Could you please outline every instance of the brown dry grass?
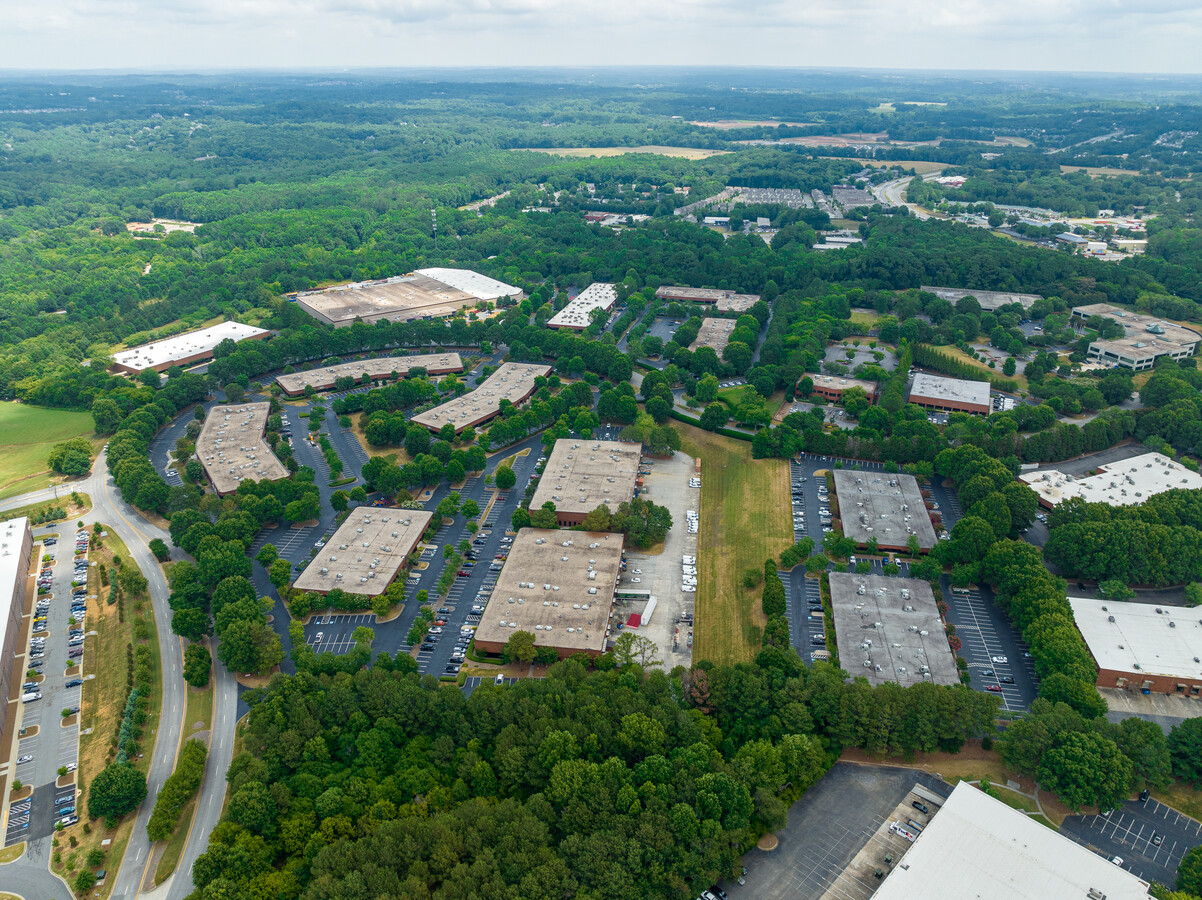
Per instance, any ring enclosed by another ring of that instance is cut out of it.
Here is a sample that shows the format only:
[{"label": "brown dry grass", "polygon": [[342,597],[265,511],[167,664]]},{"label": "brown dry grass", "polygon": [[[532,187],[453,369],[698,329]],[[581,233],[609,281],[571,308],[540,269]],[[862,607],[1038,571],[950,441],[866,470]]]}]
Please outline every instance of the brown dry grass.
[{"label": "brown dry grass", "polygon": [[[924,160],[883,160],[857,159],[856,161],[868,167],[879,168],[887,168],[895,166],[905,169],[912,169],[919,175],[941,171],[949,167],[949,164]],[[846,160],[846,157],[818,157],[824,159],[831,159]]]},{"label": "brown dry grass", "polygon": [[792,531],[788,513],[789,464],[781,459],[753,460],[749,443],[721,436],[677,422],[684,452],[701,460],[702,487],[698,544],[699,589],[696,598],[694,658],[725,664],[750,660],[759,649],[765,620],[760,607],[762,588],[745,589],[741,581],[744,571],[753,568],[761,572],[766,559],[775,557],[792,544]]},{"label": "brown dry grass", "polygon": [[1092,177],[1113,176],[1138,176],[1142,174],[1140,171],[1109,167],[1100,167],[1061,165],[1059,170],[1063,174],[1067,174],[1071,172],[1084,172]]}]

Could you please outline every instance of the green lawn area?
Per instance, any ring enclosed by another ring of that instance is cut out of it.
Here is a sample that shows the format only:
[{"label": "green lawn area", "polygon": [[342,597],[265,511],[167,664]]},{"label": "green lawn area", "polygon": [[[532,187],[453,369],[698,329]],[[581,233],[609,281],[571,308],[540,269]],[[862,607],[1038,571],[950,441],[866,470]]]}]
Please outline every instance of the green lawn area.
[{"label": "green lawn area", "polygon": [[103,443],[103,438],[94,437],[92,415],[87,412],[51,409],[10,402],[0,403],[0,500],[50,485],[50,471],[47,465],[47,457],[53,445],[78,436],[92,439],[94,454]]},{"label": "green lawn area", "polygon": [[722,665],[751,660],[760,647],[764,617],[761,610],[762,586],[747,590],[742,585],[743,572],[751,567],[761,572],[766,558],[775,557],[793,543],[789,511],[789,461],[780,459],[752,460],[751,444],[674,422],[682,437],[682,451],[701,460],[702,490],[698,550],[699,586],[696,601],[694,660],[707,659]]}]

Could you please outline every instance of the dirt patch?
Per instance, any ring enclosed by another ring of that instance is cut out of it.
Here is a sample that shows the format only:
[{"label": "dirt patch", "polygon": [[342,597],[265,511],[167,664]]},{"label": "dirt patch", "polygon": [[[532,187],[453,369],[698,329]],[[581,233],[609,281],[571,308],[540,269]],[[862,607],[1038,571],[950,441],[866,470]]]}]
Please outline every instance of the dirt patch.
[{"label": "dirt patch", "polygon": [[31,796],[33,792],[33,787],[29,785],[25,785],[18,791],[11,791],[9,797],[11,803],[19,802]]},{"label": "dirt patch", "polygon": [[59,723],[63,727],[68,727],[78,724],[78,714],[73,714],[73,715],[61,718]]},{"label": "dirt patch", "polygon": [[75,783],[75,773],[70,773],[60,776],[56,779],[56,787],[63,788],[71,785]]},{"label": "dirt patch", "polygon": [[248,688],[262,688],[267,686],[279,667],[274,667],[272,672],[266,675],[246,675],[240,674],[236,676],[239,684]]},{"label": "dirt patch", "polygon": [[776,849],[779,845],[779,840],[774,834],[768,833],[761,837],[757,843],[757,848],[766,852],[770,852]]}]

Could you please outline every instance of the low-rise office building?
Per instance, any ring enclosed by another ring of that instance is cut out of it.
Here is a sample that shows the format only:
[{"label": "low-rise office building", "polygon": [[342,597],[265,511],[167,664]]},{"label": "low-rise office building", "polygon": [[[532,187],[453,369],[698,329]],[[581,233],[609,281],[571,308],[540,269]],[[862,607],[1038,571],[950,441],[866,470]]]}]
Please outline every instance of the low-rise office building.
[{"label": "low-rise office building", "polygon": [[453,425],[457,434],[469,427],[475,427],[491,420],[499,414],[502,400],[518,406],[536,391],[535,378],[550,374],[552,367],[541,364],[517,363],[504,363],[473,390],[433,408],[412,417],[411,421],[427,428],[436,433],[448,423]]},{"label": "low-rise office building", "polygon": [[1202,475],[1159,453],[1149,452],[1132,458],[1097,465],[1095,475],[1080,477],[1064,473],[1056,469],[1043,469],[1021,474],[1020,479],[1035,491],[1042,506],[1049,509],[1070,498],[1079,497],[1089,502],[1098,502],[1116,506],[1140,505],[1153,495],[1173,489],[1202,489]]},{"label": "low-rise office building", "polygon": [[[25,670],[16,664],[17,655],[24,653],[24,647],[20,646],[23,618],[28,600],[32,559],[33,538],[28,518],[20,517],[0,522],[0,618],[0,696],[6,704],[19,694],[13,694],[14,685],[19,688]],[[10,718],[7,714],[0,717],[0,748],[7,748],[7,730]]]},{"label": "low-rise office building", "polygon": [[589,512],[603,505],[612,513],[616,512],[620,503],[631,500],[638,482],[642,445],[637,442],[560,439],[555,442],[530,503],[531,510],[541,509],[544,503],[550,501],[556,506],[556,523],[563,528],[581,524]]},{"label": "low-rise office building", "polygon": [[500,653],[506,642],[519,630],[534,634],[536,647],[552,647],[562,659],[580,651],[596,657],[607,649],[615,589],[618,583],[624,538],[621,534],[523,528],[516,535],[475,634],[475,647],[487,653]]},{"label": "low-rise office building", "polygon": [[688,349],[693,352],[701,347],[708,347],[714,350],[720,358],[729,341],[736,324],[732,319],[705,317],[695,339],[689,344]]},{"label": "low-rise office building", "polygon": [[240,341],[265,339],[271,334],[267,330],[235,322],[224,322],[219,324],[114,353],[112,366],[115,371],[136,374],[146,370],[161,372],[174,366],[186,366],[212,359],[216,347],[224,340]]},{"label": "low-rise office building", "polygon": [[1002,307],[1017,303],[1027,310],[1038,300],[1043,300],[1042,295],[999,291],[988,291],[969,288],[929,286],[920,286],[919,291],[931,293],[955,305],[961,299],[967,296],[975,299],[983,311],[994,311]]},{"label": "low-rise office building", "polygon": [[863,545],[875,538],[878,548],[886,550],[905,550],[912,536],[917,537],[920,550],[930,550],[937,540],[935,532],[917,481],[913,476],[899,473],[867,472],[842,469],[834,472],[836,498],[844,535]]},{"label": "low-rise office building", "polygon": [[663,300],[712,304],[720,312],[746,312],[760,299],[760,295],[740,294],[733,291],[721,289],[697,288],[682,286],[662,286],[656,290],[656,298]]},{"label": "low-rise office building", "polygon": [[901,859],[894,863],[880,888],[873,894],[874,900],[964,900],[971,897],[986,900],[1148,900],[1150,884],[1118,865],[987,794],[966,781],[960,781]]},{"label": "low-rise office building", "polygon": [[924,580],[849,573],[832,573],[829,577],[833,617],[841,667],[853,677],[863,676],[872,684],[895,683],[906,686],[925,681],[946,685],[959,684],[959,674],[930,585]]},{"label": "low-rise office building", "polygon": [[394,377],[407,377],[413,369],[421,369],[428,375],[434,376],[463,371],[463,363],[458,352],[448,352],[362,359],[278,376],[276,381],[288,397],[302,396],[307,386],[319,391],[331,390],[339,378],[350,377],[360,384],[366,375],[373,382],[390,380]]},{"label": "low-rise office building", "polygon": [[918,373],[915,377],[910,391],[909,402],[921,406],[943,412],[957,412],[990,414],[990,386],[988,382],[956,379],[922,373]]},{"label": "low-rise office building", "polygon": [[347,327],[357,321],[371,324],[383,319],[395,322],[446,317],[465,307],[472,307],[482,302],[494,302],[508,298],[521,299],[522,290],[469,269],[421,268],[410,274],[372,281],[344,284],[286,295],[312,317],[333,327]]},{"label": "low-rise office building", "polygon": [[1079,328],[1084,328],[1089,318],[1100,317],[1116,322],[1124,327],[1124,337],[1115,339],[1099,339],[1091,342],[1088,351],[1089,357],[1105,364],[1140,371],[1152,368],[1159,357],[1168,356],[1177,360],[1189,358],[1195,355],[1202,335],[1192,329],[1158,318],[1137,313],[1111,304],[1100,303],[1075,307],[1072,311],[1072,323]]},{"label": "low-rise office building", "polygon": [[288,468],[274,455],[264,438],[270,410],[270,402],[258,402],[229,406],[215,406],[210,409],[196,443],[195,454],[218,495],[224,496],[235,492],[240,482],[248,478],[256,481],[286,478],[290,475]]},{"label": "low-rise office building", "polygon": [[862,389],[867,395],[870,403],[875,403],[878,395],[879,386],[877,382],[837,376],[812,374],[805,376],[811,379],[813,386],[812,394],[837,403],[842,401],[844,392],[852,387]]},{"label": "low-rise office building", "polygon": [[431,511],[361,506],[352,511],[292,585],[295,589],[324,595],[337,588],[349,593],[373,597],[382,594],[408,564],[410,556],[417,547],[434,515]]},{"label": "low-rise office building", "polygon": [[1142,603],[1074,598],[1069,597],[1075,621],[1098,667],[1097,686],[1104,688],[1115,688],[1146,693],[1173,694],[1195,698],[1202,696],[1202,621],[1196,608],[1156,607]]},{"label": "low-rise office building", "polygon": [[592,321],[592,311],[599,309],[609,313],[617,303],[617,293],[614,285],[607,283],[592,283],[547,321],[547,328],[564,329],[580,332],[588,328]]}]

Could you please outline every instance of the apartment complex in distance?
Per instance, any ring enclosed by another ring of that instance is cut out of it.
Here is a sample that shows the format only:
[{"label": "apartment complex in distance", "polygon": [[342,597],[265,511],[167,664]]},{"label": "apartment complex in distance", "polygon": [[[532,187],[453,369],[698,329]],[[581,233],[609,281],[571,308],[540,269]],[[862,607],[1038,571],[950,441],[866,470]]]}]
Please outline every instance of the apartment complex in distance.
[{"label": "apartment complex in distance", "polygon": [[114,371],[135,374],[147,370],[161,372],[174,366],[185,366],[212,359],[215,348],[224,340],[229,339],[238,342],[246,340],[263,340],[271,333],[264,329],[235,322],[224,322],[210,327],[186,333],[114,353],[112,367]]},{"label": "apartment complex in distance", "polygon": [[521,298],[522,290],[471,270],[439,268],[425,268],[406,275],[373,281],[345,284],[287,295],[317,321],[337,327],[346,327],[358,321],[370,324],[382,319],[397,322],[450,316],[460,309],[473,306],[482,301],[494,302],[504,298]]},{"label": "apartment complex in distance", "polygon": [[1089,357],[1102,363],[1138,371],[1152,368],[1159,357],[1168,356],[1176,360],[1190,358],[1196,353],[1201,335],[1195,330],[1158,318],[1137,313],[1111,304],[1099,303],[1072,308],[1072,322],[1082,329],[1089,318],[1097,316],[1119,323],[1125,330],[1124,337],[1116,339],[1099,339],[1091,342],[1088,351]]},{"label": "apartment complex in distance", "polygon": [[500,404],[504,399],[517,406],[535,393],[535,377],[549,375],[552,367],[541,364],[517,363],[504,363],[482,383],[472,391],[412,417],[411,421],[436,432],[449,423],[453,425],[457,434],[469,427],[474,427],[489,421],[500,413]]},{"label": "apartment complex in distance", "polygon": [[288,468],[274,455],[264,438],[271,406],[267,401],[228,406],[215,406],[211,408],[196,442],[195,453],[219,497],[235,492],[240,482],[248,478],[256,481],[284,479],[290,475]]}]

